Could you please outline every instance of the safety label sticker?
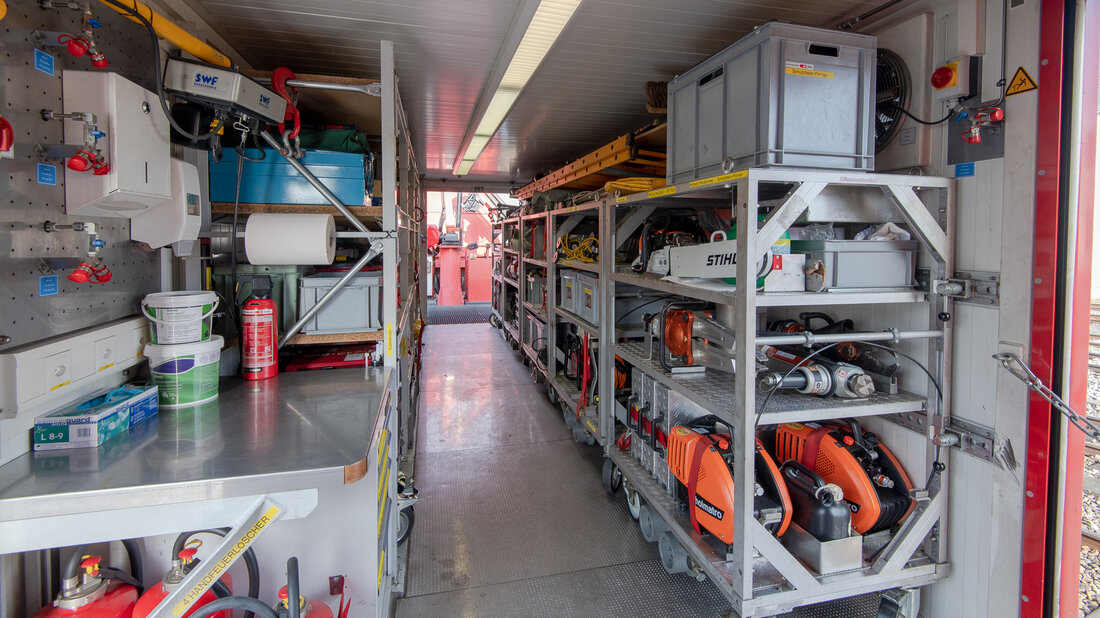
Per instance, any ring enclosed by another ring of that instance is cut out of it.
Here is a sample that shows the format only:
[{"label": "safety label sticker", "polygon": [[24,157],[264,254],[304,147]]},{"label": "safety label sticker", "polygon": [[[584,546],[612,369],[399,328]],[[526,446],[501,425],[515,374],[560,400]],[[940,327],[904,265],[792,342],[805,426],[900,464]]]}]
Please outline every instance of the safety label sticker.
[{"label": "safety label sticker", "polygon": [[55,76],[54,57],[50,54],[36,48],[33,50],[34,60],[34,68],[37,70],[50,76]]},{"label": "safety label sticker", "polygon": [[57,275],[49,275],[47,276],[40,276],[38,279],[38,296],[41,297],[56,295],[59,293],[59,280]]},{"label": "safety label sticker", "polygon": [[653,190],[648,192],[648,197],[652,198],[675,194],[676,192],[676,187],[672,186]]},{"label": "safety label sticker", "polygon": [[787,74],[819,78],[834,79],[834,73],[825,71],[814,70],[788,66],[785,70]]},{"label": "safety label sticker", "polygon": [[969,162],[967,163],[960,163],[955,166],[955,178],[972,177],[975,175],[975,162]]},{"label": "safety label sticker", "polygon": [[1010,96],[1032,91],[1038,89],[1038,85],[1028,73],[1024,67],[1020,66],[1015,73],[1006,90],[1005,95]]},{"label": "safety label sticker", "polygon": [[57,186],[57,172],[55,166],[46,164],[38,163],[36,169],[36,180],[38,184],[53,186]]},{"label": "safety label sticker", "polygon": [[689,182],[689,188],[695,188],[710,184],[728,182],[742,178],[747,177],[748,173],[747,171],[741,171],[728,174],[706,178]]}]

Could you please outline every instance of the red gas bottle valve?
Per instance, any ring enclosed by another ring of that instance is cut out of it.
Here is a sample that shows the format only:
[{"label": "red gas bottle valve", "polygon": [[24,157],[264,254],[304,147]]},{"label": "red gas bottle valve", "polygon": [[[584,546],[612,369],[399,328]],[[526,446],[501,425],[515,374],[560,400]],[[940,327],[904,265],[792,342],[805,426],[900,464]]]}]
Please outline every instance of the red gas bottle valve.
[{"label": "red gas bottle valve", "polygon": [[93,272],[94,279],[93,284],[101,284],[109,282],[112,278],[112,274],[108,267],[104,264],[100,264]]},{"label": "red gas bottle valve", "polygon": [[83,568],[88,575],[96,575],[99,570],[99,566],[102,559],[100,556],[86,556],[80,564],[80,567]]},{"label": "red gas bottle valve", "polygon": [[981,125],[975,124],[962,134],[962,139],[969,144],[978,144],[982,142],[981,129]]}]

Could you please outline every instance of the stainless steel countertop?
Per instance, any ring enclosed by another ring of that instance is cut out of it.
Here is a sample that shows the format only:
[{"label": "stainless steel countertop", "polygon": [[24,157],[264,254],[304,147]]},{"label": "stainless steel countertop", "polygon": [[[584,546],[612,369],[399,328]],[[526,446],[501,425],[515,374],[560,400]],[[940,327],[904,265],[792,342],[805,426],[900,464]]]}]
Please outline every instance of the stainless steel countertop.
[{"label": "stainless steel countertop", "polygon": [[175,410],[161,409],[157,418],[145,422],[97,448],[30,452],[0,467],[0,522],[42,517],[340,485],[360,479],[365,472],[380,410],[387,404],[386,387],[392,372],[386,368],[369,368],[347,369],[285,373],[266,381],[246,382],[238,378],[222,379],[219,399],[201,406]]}]

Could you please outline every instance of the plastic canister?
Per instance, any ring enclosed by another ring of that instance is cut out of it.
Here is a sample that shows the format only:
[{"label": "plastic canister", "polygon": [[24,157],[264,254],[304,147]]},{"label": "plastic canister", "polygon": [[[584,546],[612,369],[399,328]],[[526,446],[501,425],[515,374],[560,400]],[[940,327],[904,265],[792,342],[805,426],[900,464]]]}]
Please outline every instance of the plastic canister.
[{"label": "plastic canister", "polygon": [[178,291],[148,294],[142,301],[142,313],[150,322],[151,342],[158,345],[210,341],[212,317],[218,303],[216,293],[208,291]]},{"label": "plastic canister", "polygon": [[152,380],[159,388],[159,402],[161,407],[172,408],[191,406],[207,402],[217,398],[218,394],[219,368],[223,339],[215,334],[209,341],[174,345],[147,344],[143,352],[149,361]]}]

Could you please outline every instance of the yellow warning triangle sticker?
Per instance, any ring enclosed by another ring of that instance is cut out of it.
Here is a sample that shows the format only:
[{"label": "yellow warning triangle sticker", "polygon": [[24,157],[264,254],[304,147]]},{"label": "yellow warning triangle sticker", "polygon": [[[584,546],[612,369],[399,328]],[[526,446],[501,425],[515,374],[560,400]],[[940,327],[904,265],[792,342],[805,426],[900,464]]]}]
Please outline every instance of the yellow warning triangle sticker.
[{"label": "yellow warning triangle sticker", "polygon": [[1006,90],[1006,96],[1010,96],[1039,89],[1038,85],[1022,66],[1019,66]]}]

